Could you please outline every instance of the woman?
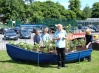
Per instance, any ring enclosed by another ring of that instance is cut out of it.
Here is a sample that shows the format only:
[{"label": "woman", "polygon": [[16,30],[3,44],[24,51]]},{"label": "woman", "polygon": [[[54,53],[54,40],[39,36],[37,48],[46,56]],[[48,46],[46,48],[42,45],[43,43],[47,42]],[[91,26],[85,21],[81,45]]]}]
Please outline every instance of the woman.
[{"label": "woman", "polygon": [[37,44],[41,44],[41,39],[39,30],[36,30],[35,33],[33,40],[34,38],[34,45]]},{"label": "woman", "polygon": [[41,37],[43,44],[43,45],[50,40],[50,37],[48,33],[47,32],[47,28],[44,28],[43,31],[42,35],[41,33]]},{"label": "woman", "polygon": [[[93,40],[90,29],[88,29],[87,28],[85,37],[86,41],[86,49],[92,49],[92,40]],[[90,62],[91,60],[91,55],[90,55],[85,58]]]}]

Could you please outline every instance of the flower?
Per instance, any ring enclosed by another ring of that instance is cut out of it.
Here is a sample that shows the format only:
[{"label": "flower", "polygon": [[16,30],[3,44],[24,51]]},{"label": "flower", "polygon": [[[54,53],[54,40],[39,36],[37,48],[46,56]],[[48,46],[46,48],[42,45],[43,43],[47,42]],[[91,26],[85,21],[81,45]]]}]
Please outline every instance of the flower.
[{"label": "flower", "polygon": [[69,28],[69,26],[66,26],[66,28]]}]

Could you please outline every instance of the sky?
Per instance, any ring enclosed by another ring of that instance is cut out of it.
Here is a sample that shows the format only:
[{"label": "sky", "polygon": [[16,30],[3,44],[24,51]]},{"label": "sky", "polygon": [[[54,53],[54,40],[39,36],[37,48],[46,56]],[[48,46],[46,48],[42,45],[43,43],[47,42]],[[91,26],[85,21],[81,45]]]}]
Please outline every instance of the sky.
[{"label": "sky", "polygon": [[[92,7],[92,6],[95,2],[99,2],[99,0],[80,0],[81,4],[81,10],[83,10],[86,5],[90,7],[91,9]],[[56,2],[57,2],[57,1],[67,9],[68,9],[69,2],[68,1],[70,0],[52,0],[50,1]],[[35,0],[37,1],[41,1],[42,2],[47,0]]]}]

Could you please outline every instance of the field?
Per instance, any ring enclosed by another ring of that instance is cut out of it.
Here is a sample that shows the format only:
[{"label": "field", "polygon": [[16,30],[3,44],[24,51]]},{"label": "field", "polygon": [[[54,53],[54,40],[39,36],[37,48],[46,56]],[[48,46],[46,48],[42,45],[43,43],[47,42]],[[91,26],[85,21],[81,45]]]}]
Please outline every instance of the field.
[{"label": "field", "polygon": [[84,61],[84,62],[77,63],[79,62],[73,63],[69,63],[65,65],[68,65],[68,68],[63,68],[59,69],[55,68],[58,66],[55,64],[50,64],[44,65],[40,67],[41,66],[37,66],[37,64],[29,63],[17,63],[10,59],[11,58],[7,55],[6,51],[2,50],[1,52],[0,50],[0,73],[99,73],[99,51],[95,51],[95,49],[92,53],[92,60],[93,61],[89,62],[85,60]]}]

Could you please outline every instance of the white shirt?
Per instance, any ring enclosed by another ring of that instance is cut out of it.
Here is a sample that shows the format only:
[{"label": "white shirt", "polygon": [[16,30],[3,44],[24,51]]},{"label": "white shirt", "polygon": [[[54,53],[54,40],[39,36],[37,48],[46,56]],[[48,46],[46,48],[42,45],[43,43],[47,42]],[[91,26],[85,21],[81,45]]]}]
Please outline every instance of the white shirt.
[{"label": "white shirt", "polygon": [[61,39],[56,41],[56,47],[61,48],[65,48],[66,44],[65,39],[63,39],[63,37],[67,37],[67,34],[65,30],[61,30],[63,31],[56,31],[53,38],[61,38]]}]

